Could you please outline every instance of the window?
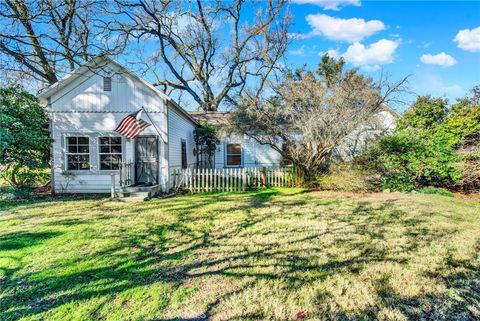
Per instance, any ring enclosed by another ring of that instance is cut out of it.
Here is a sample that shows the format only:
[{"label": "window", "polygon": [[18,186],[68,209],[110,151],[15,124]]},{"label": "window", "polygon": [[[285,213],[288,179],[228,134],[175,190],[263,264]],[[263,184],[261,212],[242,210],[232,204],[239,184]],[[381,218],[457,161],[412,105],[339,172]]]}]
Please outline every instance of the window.
[{"label": "window", "polygon": [[226,147],[226,166],[231,167],[240,167],[242,164],[242,149],[241,144],[227,144]]},{"label": "window", "polygon": [[90,170],[89,147],[89,137],[66,137],[67,170]]},{"label": "window", "polygon": [[99,137],[99,150],[100,166],[100,170],[119,170],[122,159],[122,142],[121,137]]},{"label": "window", "polygon": [[186,142],[183,138],[181,141],[181,160],[182,164],[181,164],[183,169],[186,169],[187,167],[187,153]]},{"label": "window", "polygon": [[110,77],[103,77],[103,90],[106,92],[108,92],[112,91],[112,78]]}]

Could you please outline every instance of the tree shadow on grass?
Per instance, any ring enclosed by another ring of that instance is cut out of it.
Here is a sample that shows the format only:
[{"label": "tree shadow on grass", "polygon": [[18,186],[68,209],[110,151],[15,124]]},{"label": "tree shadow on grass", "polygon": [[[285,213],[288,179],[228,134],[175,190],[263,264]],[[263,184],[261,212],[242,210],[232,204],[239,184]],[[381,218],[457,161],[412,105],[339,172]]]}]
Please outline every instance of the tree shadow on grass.
[{"label": "tree shadow on grass", "polygon": [[60,195],[50,196],[28,199],[0,199],[0,211],[5,210],[10,210],[18,207],[35,205],[40,207],[44,206],[46,207],[51,206],[51,202],[68,202],[86,200],[95,200],[108,199],[109,196],[106,194],[73,194],[71,195]]},{"label": "tree shadow on grass", "polygon": [[[288,228],[275,231],[263,231],[267,241],[263,243],[255,243],[254,249],[240,248],[229,242],[233,238],[248,240],[242,233],[279,215],[286,215],[292,207],[304,205],[307,199],[278,198],[278,191],[267,191],[258,194],[245,195],[233,194],[205,195],[193,198],[187,197],[169,200],[140,203],[130,213],[132,218],[158,206],[175,217],[174,222],[151,222],[146,230],[137,233],[129,232],[118,235],[122,241],[103,251],[94,253],[94,258],[102,259],[94,266],[68,274],[56,273],[46,274],[40,278],[33,273],[4,281],[3,287],[10,290],[0,299],[0,320],[14,320],[38,314],[70,302],[79,302],[103,296],[119,294],[127,290],[160,282],[166,282],[175,288],[199,278],[218,276],[239,279],[267,280],[282,280],[287,286],[294,285],[302,287],[341,273],[358,273],[368,264],[376,262],[406,263],[404,258],[398,259],[387,250],[369,242],[358,241],[365,237],[381,241],[388,238],[387,231],[389,227],[400,225],[407,229],[410,248],[401,250],[413,251],[417,247],[443,237],[443,234],[430,234],[428,230],[420,232],[429,237],[422,239],[415,232],[419,227],[406,218],[406,213],[397,209],[392,201],[376,208],[367,202],[361,202],[347,215],[335,219],[353,228],[353,234],[361,238],[354,239],[341,233],[341,227],[310,231],[310,235],[301,237],[291,237],[304,231],[298,228]],[[331,257],[324,263],[317,262],[315,251],[325,251],[319,243],[317,249],[311,253],[303,253],[289,246],[305,242],[321,242],[327,236],[332,237],[359,251],[349,257]],[[213,230],[208,223],[200,229],[190,223],[196,219],[215,220],[216,215],[233,210],[245,212],[243,218],[220,230]],[[389,302],[408,305],[409,301],[399,296],[389,287],[387,279],[374,284],[377,292]],[[220,295],[210,303],[202,314],[196,317],[163,319],[157,320],[208,320],[222,301],[229,296],[228,292]],[[475,276],[471,273],[464,275],[450,275],[451,281],[471,279]],[[376,311],[365,311],[358,318],[376,319]],[[255,211],[272,205],[280,210],[260,214]],[[77,262],[68,262],[68,264],[82,264],[93,257],[80,257]],[[340,319],[347,319],[340,311],[330,311]],[[418,298],[427,302],[436,302],[437,298]],[[321,210],[333,203],[327,203],[318,204]],[[406,316],[424,312],[411,312],[404,310]],[[177,239],[168,235],[181,235],[184,239]],[[49,236],[38,236],[38,243]],[[37,237],[26,234],[23,240]],[[286,248],[279,245],[278,240],[283,241]],[[103,288],[94,285],[99,283],[106,284]],[[332,215],[325,211],[318,216]],[[220,208],[215,210],[209,207],[214,205]],[[231,201],[240,203],[232,207]],[[239,319],[250,317],[242,314]],[[109,224],[107,215],[104,224]],[[478,301],[478,296],[470,299]],[[276,237],[268,237],[270,233]]]},{"label": "tree shadow on grass", "polygon": [[8,251],[19,250],[28,247],[34,246],[46,240],[61,234],[60,232],[38,232],[34,233],[30,232],[16,232],[14,233],[4,234],[0,236],[0,251]]}]

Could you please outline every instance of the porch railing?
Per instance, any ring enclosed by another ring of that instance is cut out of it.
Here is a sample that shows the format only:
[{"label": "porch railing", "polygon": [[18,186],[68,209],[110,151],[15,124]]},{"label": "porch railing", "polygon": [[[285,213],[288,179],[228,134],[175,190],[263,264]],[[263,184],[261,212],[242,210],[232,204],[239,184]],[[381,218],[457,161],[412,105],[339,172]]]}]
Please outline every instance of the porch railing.
[{"label": "porch railing", "polygon": [[121,187],[127,187],[133,185],[134,169],[134,163],[132,162],[122,162],[120,165],[120,176],[119,178]]}]

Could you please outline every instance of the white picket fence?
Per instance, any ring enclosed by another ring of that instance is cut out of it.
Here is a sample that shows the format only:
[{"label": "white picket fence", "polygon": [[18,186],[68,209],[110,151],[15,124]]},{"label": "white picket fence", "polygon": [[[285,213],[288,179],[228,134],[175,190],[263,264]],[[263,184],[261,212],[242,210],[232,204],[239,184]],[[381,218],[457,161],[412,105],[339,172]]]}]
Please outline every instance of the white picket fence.
[{"label": "white picket fence", "polygon": [[210,169],[197,169],[193,168],[173,170],[173,183],[175,191],[182,188],[194,193],[205,192],[216,192],[243,191],[253,188],[276,187],[292,187],[297,186],[299,182],[299,178],[295,169],[291,167],[287,168],[232,168]]}]

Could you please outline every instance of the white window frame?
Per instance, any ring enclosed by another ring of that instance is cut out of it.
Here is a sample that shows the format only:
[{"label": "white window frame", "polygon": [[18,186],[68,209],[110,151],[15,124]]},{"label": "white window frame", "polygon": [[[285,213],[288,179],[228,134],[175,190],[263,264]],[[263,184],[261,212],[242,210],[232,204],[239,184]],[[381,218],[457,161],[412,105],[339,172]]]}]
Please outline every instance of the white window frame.
[{"label": "white window frame", "polygon": [[[243,144],[239,143],[226,143],[224,144],[225,156],[225,167],[230,168],[239,168],[243,167],[244,161],[244,155]],[[236,155],[240,155],[240,165],[228,165],[228,156],[231,155],[235,156]],[[228,151],[228,145],[240,145],[240,154],[229,154]]]},{"label": "white window frame", "polygon": [[[123,138],[122,136],[114,135],[99,135],[95,138],[97,138],[97,150],[98,160],[97,158],[98,166],[98,170],[104,172],[117,172],[121,169],[101,169],[101,155],[119,155],[121,156],[121,160],[119,161],[123,162],[124,156],[124,147]],[[103,138],[120,138],[121,153],[102,153],[101,150],[101,146],[100,139]]]},{"label": "white window frame", "polygon": [[[68,134],[70,135],[64,135],[65,153],[65,163],[64,168],[66,171],[75,172],[86,172],[90,171],[92,167],[90,149],[91,151],[90,137],[85,135]],[[88,169],[68,169],[68,156],[70,155],[87,155],[88,157]],[[73,137],[77,139],[77,145],[78,147],[78,138],[87,138],[88,142],[88,153],[73,153],[69,152],[69,146],[68,139]]]}]

